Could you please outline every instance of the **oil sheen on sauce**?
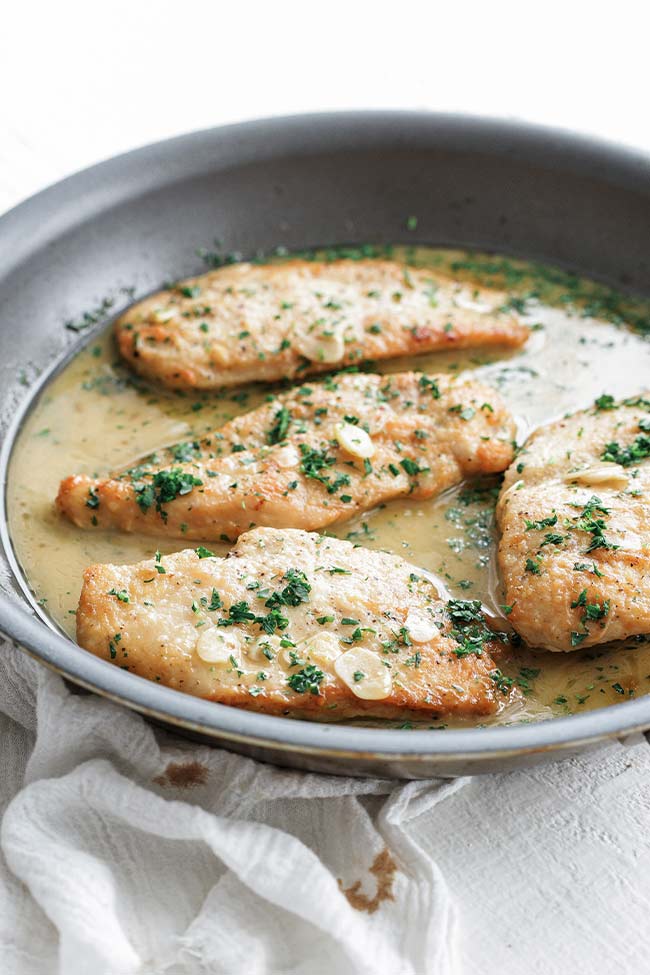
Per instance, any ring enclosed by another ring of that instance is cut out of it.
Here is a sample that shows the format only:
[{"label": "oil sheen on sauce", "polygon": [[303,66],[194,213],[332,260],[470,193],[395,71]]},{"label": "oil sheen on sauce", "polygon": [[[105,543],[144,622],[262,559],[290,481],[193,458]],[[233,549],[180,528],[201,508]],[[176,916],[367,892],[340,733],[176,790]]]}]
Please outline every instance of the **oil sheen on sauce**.
[{"label": "oil sheen on sauce", "polygon": [[[52,504],[62,477],[76,472],[100,475],[135,464],[139,458],[175,441],[196,438],[265,400],[265,387],[249,387],[217,394],[182,394],[156,389],[134,376],[119,362],[109,329],[86,346],[49,384],[25,422],[17,440],[9,472],[8,495],[10,529],[16,553],[37,600],[57,625],[73,637],[83,569],[95,562],[130,562],[152,557],[157,548],[165,554],[184,547],[179,539],[95,533],[76,528],[57,515]],[[456,373],[469,371],[500,390],[517,419],[520,444],[534,427],[588,405],[605,392],[620,398],[642,390],[650,372],[650,301],[625,299],[606,288],[550,268],[480,254],[422,248],[395,248],[392,255],[411,263],[451,270],[460,280],[507,288],[511,306],[531,328],[531,338],[521,352],[499,350],[437,353],[383,363],[376,368],[385,374],[410,369]],[[398,501],[342,525],[334,533],[366,546],[392,551],[432,574],[454,598],[480,599],[495,616],[503,615],[495,564],[494,507],[499,482],[466,483],[429,502]],[[641,640],[611,649],[551,654],[517,648],[499,667],[523,692],[518,703],[509,704],[490,723],[517,723],[590,710],[650,692],[650,643]],[[211,550],[224,555],[228,546],[208,543]],[[441,721],[428,726],[446,727]]]}]

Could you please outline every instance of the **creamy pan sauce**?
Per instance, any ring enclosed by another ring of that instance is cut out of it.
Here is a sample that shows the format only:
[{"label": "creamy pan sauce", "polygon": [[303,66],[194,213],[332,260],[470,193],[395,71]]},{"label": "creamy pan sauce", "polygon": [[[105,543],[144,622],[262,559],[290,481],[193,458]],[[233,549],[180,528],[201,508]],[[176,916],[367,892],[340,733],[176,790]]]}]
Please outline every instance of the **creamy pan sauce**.
[{"label": "creamy pan sauce", "polygon": [[[76,610],[84,568],[95,562],[131,562],[151,557],[157,548],[166,554],[184,547],[175,539],[94,533],[75,528],[56,514],[52,505],[61,479],[72,472],[100,475],[125,466],[171,442],[198,437],[263,401],[267,389],[254,387],[212,395],[181,394],[148,387],[118,362],[110,329],[85,348],[48,386],[18,436],[10,468],[8,488],[9,523],[16,553],[36,597],[55,622],[74,638]],[[510,353],[499,350],[437,353],[381,364],[376,371],[474,372],[478,378],[499,388],[518,421],[519,443],[538,425],[591,403],[600,395],[628,396],[650,386],[650,301],[625,300],[609,290],[555,270],[488,256],[420,248],[394,250],[394,257],[450,269],[461,279],[508,289],[511,305],[531,328],[531,337],[523,351]],[[464,485],[429,503],[397,502],[339,527],[336,534],[367,546],[389,550],[428,570],[454,597],[480,599],[496,616],[503,616],[494,562],[495,540],[493,510],[499,482]],[[650,642],[637,640],[604,652],[540,653],[521,647],[500,665],[505,677],[523,690],[523,703],[509,704],[493,722],[508,723],[582,712],[650,692]],[[209,544],[213,551],[224,555],[229,546]]]}]

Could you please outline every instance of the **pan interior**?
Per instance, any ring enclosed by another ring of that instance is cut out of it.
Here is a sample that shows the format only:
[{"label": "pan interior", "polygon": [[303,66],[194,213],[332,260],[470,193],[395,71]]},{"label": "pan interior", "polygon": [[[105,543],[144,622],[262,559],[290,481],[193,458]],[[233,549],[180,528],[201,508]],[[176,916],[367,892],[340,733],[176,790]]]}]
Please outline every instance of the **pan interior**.
[{"label": "pan interior", "polygon": [[[181,540],[87,532],[62,521],[51,507],[60,479],[73,471],[101,475],[130,466],[169,443],[192,440],[262,402],[268,390],[252,386],[209,396],[165,392],[138,379],[119,363],[110,328],[103,326],[45,386],[18,433],[8,475],[7,495],[10,532],[24,583],[40,613],[62,632],[74,637],[75,615],[83,569],[94,562],[130,562],[181,549]],[[330,248],[324,256],[389,253],[409,265],[442,269],[465,283],[506,288],[512,305],[531,328],[531,338],[522,352],[472,350],[435,353],[373,366],[384,373],[416,368],[426,372],[472,373],[499,389],[517,418],[520,442],[537,425],[589,404],[604,393],[620,397],[642,390],[650,361],[650,345],[644,337],[645,322],[650,323],[650,301],[627,299],[606,288],[551,268],[478,253],[423,247]],[[493,515],[499,480],[466,483],[429,502],[400,501],[339,526],[335,533],[371,548],[385,549],[402,556],[434,578],[442,592],[457,598],[479,599],[507,626],[494,562],[495,532]],[[614,649],[553,654],[517,647],[500,666],[505,680],[523,693],[484,724],[515,724],[584,712],[641,696],[650,691],[650,645],[632,641]],[[429,720],[418,727],[466,727],[469,722]],[[205,540],[213,551],[224,555],[229,546]]]}]

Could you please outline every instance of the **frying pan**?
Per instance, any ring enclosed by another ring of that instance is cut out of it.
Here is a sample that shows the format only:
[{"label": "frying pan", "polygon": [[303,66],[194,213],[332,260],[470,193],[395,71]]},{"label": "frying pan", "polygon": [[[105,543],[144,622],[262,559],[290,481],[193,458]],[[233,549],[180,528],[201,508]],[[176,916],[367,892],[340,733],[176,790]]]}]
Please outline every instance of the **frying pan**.
[{"label": "frying pan", "polygon": [[587,713],[532,724],[444,731],[376,729],[312,723],[250,713],[197,699],[142,679],[82,651],[53,627],[35,603],[13,553],[6,522],[5,497],[7,463],[19,425],[52,373],[80,342],[62,323],[109,298],[126,305],[125,288],[141,295],[169,280],[201,271],[197,250],[217,240],[222,250],[249,256],[283,246],[291,250],[338,243],[416,243],[488,250],[557,265],[650,296],[650,157],[562,132],[515,123],[458,116],[399,112],[359,112],[277,118],[199,132],[139,149],[83,171],[33,197],[0,219],[0,417],[3,445],[0,460],[0,629],[35,658],[81,687],[113,699],[187,735],[277,764],[340,774],[403,777],[449,776],[506,769],[567,755],[603,739],[650,727],[650,696]]}]

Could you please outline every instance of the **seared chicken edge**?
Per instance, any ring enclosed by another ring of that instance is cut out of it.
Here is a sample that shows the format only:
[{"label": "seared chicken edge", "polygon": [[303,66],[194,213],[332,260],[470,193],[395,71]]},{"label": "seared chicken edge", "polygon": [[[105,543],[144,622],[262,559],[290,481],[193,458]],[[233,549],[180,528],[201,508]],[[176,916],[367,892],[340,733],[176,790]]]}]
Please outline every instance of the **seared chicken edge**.
[{"label": "seared chicken edge", "polygon": [[539,429],[530,437],[519,456],[506,473],[497,508],[497,519],[501,534],[498,559],[507,604],[512,607],[508,620],[530,645],[554,651],[571,651],[650,634],[650,398],[640,395],[616,404],[611,396],[601,396],[592,407]]},{"label": "seared chicken edge", "polygon": [[230,540],[254,526],[320,530],[401,496],[424,500],[467,478],[504,471],[513,458],[514,422],[497,391],[474,380],[408,373],[385,376],[362,374],[342,374],[323,383],[312,383],[277,396],[264,405],[237,418],[203,439],[180,443],[106,479],[75,475],[61,482],[57,500],[58,510],[79,527],[159,534],[198,540]]},{"label": "seared chicken edge", "polygon": [[135,304],[116,322],[115,331],[121,355],[137,373],[172,388],[209,390],[246,382],[290,379],[368,360],[378,360],[448,348],[463,348],[486,345],[522,346],[529,331],[508,308],[507,293],[462,284],[434,269],[412,268],[400,262],[384,260],[342,260],[327,262],[293,260],[277,265],[236,264],[188,280]]},{"label": "seared chicken edge", "polygon": [[86,571],[77,617],[78,643],[94,654],[136,674],[199,697],[257,711],[330,720],[363,716],[383,718],[490,715],[519,693],[501,673],[495,661],[504,644],[487,626],[478,601],[442,601],[432,583],[399,557],[363,549],[347,542],[294,530],[280,531],[266,528],[243,534],[228,558],[215,557],[203,547],[131,565],[94,565]]}]

